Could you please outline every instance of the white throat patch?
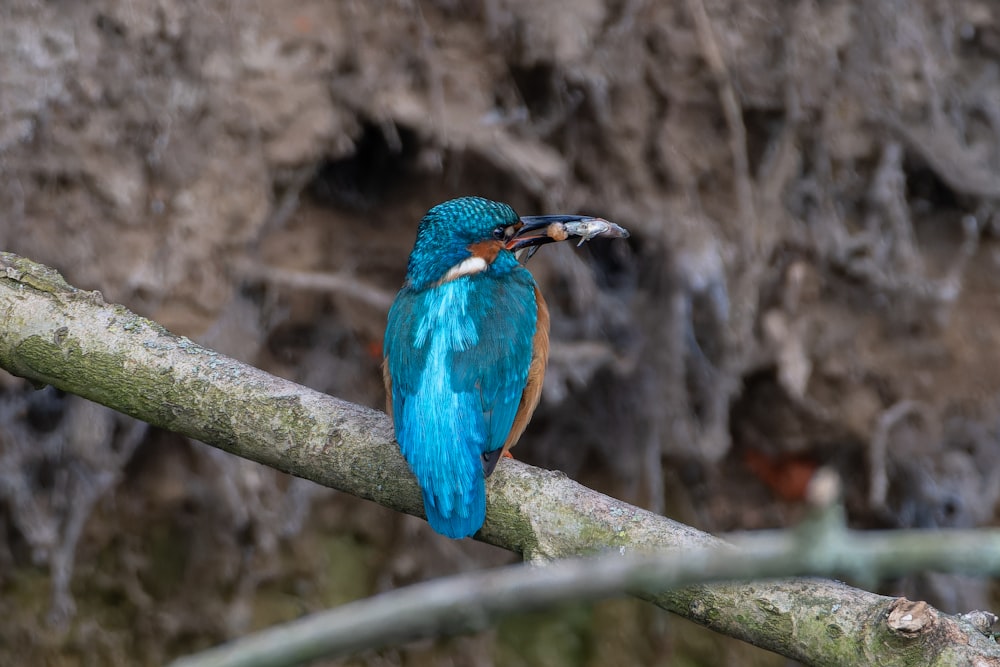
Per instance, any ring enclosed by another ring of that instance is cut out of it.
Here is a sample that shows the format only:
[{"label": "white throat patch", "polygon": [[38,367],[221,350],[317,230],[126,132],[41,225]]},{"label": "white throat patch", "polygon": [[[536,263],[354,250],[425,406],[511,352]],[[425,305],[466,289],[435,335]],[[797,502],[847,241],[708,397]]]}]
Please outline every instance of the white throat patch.
[{"label": "white throat patch", "polygon": [[475,274],[487,270],[488,264],[484,258],[477,256],[472,256],[465,259],[448,270],[440,282],[447,282],[458,278],[462,276]]}]

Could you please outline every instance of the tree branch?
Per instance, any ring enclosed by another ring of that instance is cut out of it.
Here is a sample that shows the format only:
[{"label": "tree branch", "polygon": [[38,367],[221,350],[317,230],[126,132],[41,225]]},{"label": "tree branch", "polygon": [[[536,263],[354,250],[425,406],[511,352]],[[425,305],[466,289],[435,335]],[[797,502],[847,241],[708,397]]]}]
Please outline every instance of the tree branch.
[{"label": "tree branch", "polygon": [[[390,420],[384,414],[325,395],[243,364],[175,335],[119,305],[106,304],[99,293],[75,290],[53,270],[8,253],[0,253],[0,367],[17,375],[79,395],[158,426],[197,439],[230,452],[407,513],[422,516],[421,494],[394,442]],[[562,475],[513,461],[504,461],[489,480],[487,521],[477,538],[521,553],[528,559],[548,560],[603,552],[672,549],[690,552],[724,544],[712,536],[585,488]],[[885,620],[895,601],[832,581],[801,579],[739,585],[730,583],[693,586],[668,592],[638,591],[639,596],[705,626],[809,664],[843,664],[838,656],[857,655],[864,638],[845,632],[841,617],[864,619],[858,626],[874,633]],[[886,649],[931,652],[941,637],[925,631],[899,635]],[[987,655],[971,643],[963,645],[969,656]]]},{"label": "tree branch", "polygon": [[[893,576],[931,567],[980,574],[996,574],[1000,569],[1000,531],[952,531],[947,541],[930,531],[846,532],[842,521],[826,522],[818,529],[808,524],[795,531],[761,532],[742,539],[737,549],[727,545],[698,548],[691,550],[562,560],[544,568],[522,565],[460,575],[406,587],[291,621],[176,661],[169,667],[288,667],[321,658],[330,659],[423,638],[445,636],[482,630],[507,614],[544,609],[569,602],[590,601],[634,591],[650,591],[728,579],[761,578],[802,574]],[[904,665],[914,664],[911,652],[885,649],[900,642],[897,636],[911,626],[927,624],[945,645],[955,644],[946,637],[959,635],[983,657],[999,655],[993,642],[976,627],[978,616],[947,617],[922,604],[870,595],[870,606],[859,615],[850,587],[842,586],[844,607],[828,599],[821,605],[798,601],[816,613],[816,628],[830,635],[814,663]],[[960,644],[920,662],[928,666],[952,666],[968,647]],[[978,611],[987,627],[997,620],[992,614]],[[795,622],[774,614],[778,626]],[[837,506],[827,510],[842,519]],[[894,621],[892,611],[906,609]],[[790,598],[803,592],[792,589]]]}]

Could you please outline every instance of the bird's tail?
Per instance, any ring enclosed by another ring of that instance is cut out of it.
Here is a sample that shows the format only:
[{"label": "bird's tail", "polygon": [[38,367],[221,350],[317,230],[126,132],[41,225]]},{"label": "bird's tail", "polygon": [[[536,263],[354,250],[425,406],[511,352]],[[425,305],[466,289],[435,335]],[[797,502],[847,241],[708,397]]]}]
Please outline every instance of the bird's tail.
[{"label": "bird's tail", "polygon": [[425,510],[428,522],[435,531],[448,537],[457,539],[474,535],[484,523],[486,510],[485,499],[485,480],[480,474],[480,479],[467,490],[464,499],[455,505],[454,500],[435,497],[429,486],[422,485]]},{"label": "bird's tail", "polygon": [[406,401],[394,386],[394,396],[396,436],[402,452],[422,489],[425,509],[428,521],[434,530],[451,538],[460,538],[471,536],[480,529],[485,519],[485,479],[481,460],[482,444],[487,438],[486,426],[481,417],[478,394],[450,392],[450,380],[445,377],[440,380],[447,391],[424,392],[417,401]]}]

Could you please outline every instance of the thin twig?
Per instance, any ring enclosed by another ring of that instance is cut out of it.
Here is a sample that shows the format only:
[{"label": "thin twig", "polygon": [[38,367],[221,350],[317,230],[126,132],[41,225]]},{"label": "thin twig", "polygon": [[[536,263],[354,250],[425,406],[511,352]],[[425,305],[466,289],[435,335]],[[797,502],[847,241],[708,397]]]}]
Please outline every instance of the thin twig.
[{"label": "thin twig", "polygon": [[370,305],[387,313],[395,297],[392,293],[364,282],[356,276],[339,273],[326,273],[303,271],[256,264],[248,264],[240,268],[242,275],[245,279],[262,281],[274,285],[279,285],[299,290],[320,291],[345,296]]},{"label": "thin twig", "polygon": [[261,227],[256,237],[257,243],[269,234],[284,227],[299,208],[301,194],[306,188],[316,175],[318,166],[313,162],[294,171],[281,197],[268,218]]},{"label": "thin twig", "polygon": [[[746,129],[742,117],[742,109],[735,90],[730,73],[714,33],[713,27],[702,0],[688,0],[687,5],[694,22],[702,54],[715,81],[722,109],[729,131],[729,143],[734,172],[734,187],[736,197],[744,222],[751,226],[757,223],[747,149]],[[756,247],[759,241],[754,233],[747,236],[751,242],[743,247]],[[739,227],[748,232],[746,224]]]},{"label": "thin twig", "polygon": [[877,421],[868,452],[869,478],[869,508],[880,509],[884,508],[887,499],[889,486],[888,477],[888,448],[889,438],[896,425],[906,418],[914,415],[926,419],[926,413],[931,408],[922,402],[914,400],[903,400],[896,403],[881,414]]}]

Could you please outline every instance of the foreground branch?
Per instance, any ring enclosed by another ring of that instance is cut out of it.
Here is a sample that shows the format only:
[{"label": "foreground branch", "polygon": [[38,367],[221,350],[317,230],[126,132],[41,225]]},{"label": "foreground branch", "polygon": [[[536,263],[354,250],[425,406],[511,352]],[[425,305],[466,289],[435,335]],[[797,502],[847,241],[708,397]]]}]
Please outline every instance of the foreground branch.
[{"label": "foreground branch", "polygon": [[[169,333],[160,326],[117,305],[105,304],[99,293],[74,290],[54,271],[10,254],[0,253],[0,367],[18,375],[74,393],[158,426],[197,439],[230,452],[407,513],[422,516],[421,494],[393,440],[391,422],[384,414],[331,397],[268,374]],[[697,623],[809,664],[845,664],[844,655],[871,662],[861,647],[869,646],[873,632],[881,635],[892,600],[827,580],[799,579],[741,585],[729,583],[695,586],[663,593],[643,589],[636,594]],[[686,526],[587,489],[560,474],[505,460],[489,480],[487,520],[478,538],[522,554],[529,559],[547,560],[610,550],[680,549],[687,551],[721,545],[719,540]],[[940,636],[923,629],[878,644],[891,654],[901,650],[927,658],[920,664],[935,664]],[[988,655],[1000,661],[1000,653],[989,653],[969,636],[951,639],[956,650],[964,650],[966,658]]]},{"label": "foreground branch", "polygon": [[[571,602],[591,601],[628,592],[658,590],[712,581],[808,574],[841,575],[854,572],[874,577],[895,576],[932,567],[986,575],[1000,573],[1000,531],[952,531],[947,541],[930,531],[871,533],[845,531],[842,522],[828,523],[824,531],[808,525],[797,530],[755,534],[740,540],[739,550],[727,545],[651,554],[610,555],[600,558],[562,560],[543,568],[523,565],[465,574],[395,590],[282,624],[172,663],[170,667],[289,667],[320,658],[330,659],[423,638],[445,636],[482,630],[506,615],[544,609]],[[896,635],[927,624],[945,647],[935,660],[920,664],[955,665],[967,647],[952,645],[951,636],[970,635],[966,639],[988,653],[995,648],[986,636],[937,613],[927,605],[896,598],[890,602],[884,624],[878,622],[886,609],[880,600],[866,615],[842,614],[832,606],[826,610],[827,630],[835,628],[846,640],[828,643],[824,663],[908,665],[911,655],[886,656],[884,646],[897,643]],[[997,618],[985,611],[961,618],[985,631]]]}]

